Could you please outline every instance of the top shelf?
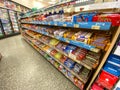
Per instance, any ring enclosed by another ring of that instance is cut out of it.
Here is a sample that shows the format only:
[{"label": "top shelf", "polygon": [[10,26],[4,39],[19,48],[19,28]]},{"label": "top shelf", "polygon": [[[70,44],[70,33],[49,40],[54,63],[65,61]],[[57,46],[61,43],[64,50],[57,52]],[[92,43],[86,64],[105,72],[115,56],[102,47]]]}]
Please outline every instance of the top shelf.
[{"label": "top shelf", "polygon": [[100,10],[113,9],[117,8],[115,9],[120,8],[120,2],[118,1],[114,2],[108,2],[102,3],[98,3],[87,5],[75,7],[75,12],[79,12],[82,7],[82,11],[87,11]]},{"label": "top shelf", "polygon": [[[120,7],[120,2],[118,1],[113,1],[115,2],[111,2],[97,3],[92,3],[88,5],[84,4],[86,5],[79,5],[75,6],[74,4],[73,8],[74,6],[74,10],[75,12],[86,11],[92,11],[96,10],[94,11],[100,10],[104,10],[115,9],[119,9]],[[31,15],[29,16],[24,16],[21,18],[25,18],[33,16]],[[40,13],[44,12],[45,8],[42,12],[40,10],[39,13]],[[55,6],[57,5],[52,5],[54,6],[47,7],[50,8]],[[54,9],[50,9],[54,11],[57,9],[53,8]],[[67,7],[70,8],[72,7]],[[64,7],[63,6],[63,8],[64,8]],[[46,9],[47,9],[47,8],[46,7]],[[38,13],[38,12],[37,11],[37,13]],[[33,15],[34,15],[34,14],[33,13]]]}]

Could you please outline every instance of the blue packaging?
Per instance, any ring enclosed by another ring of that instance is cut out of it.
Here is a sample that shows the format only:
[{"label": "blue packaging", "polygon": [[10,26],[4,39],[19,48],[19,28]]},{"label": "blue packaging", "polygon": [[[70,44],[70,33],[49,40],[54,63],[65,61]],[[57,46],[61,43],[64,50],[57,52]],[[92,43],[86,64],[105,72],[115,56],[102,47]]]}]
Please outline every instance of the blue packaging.
[{"label": "blue packaging", "polygon": [[103,68],[104,70],[116,76],[120,76],[120,57],[113,54],[111,54],[108,58],[108,59],[104,67]]},{"label": "blue packaging", "polygon": [[73,16],[73,22],[92,22],[93,17],[97,14],[96,12],[92,12],[90,13],[81,13],[78,15]]},{"label": "blue packaging", "polygon": [[75,65],[75,62],[70,59],[67,59],[64,63],[64,65],[68,67],[69,69],[73,69]]},{"label": "blue packaging", "polygon": [[64,49],[64,51],[67,55],[68,54],[77,48],[75,47],[77,46],[74,46],[70,44]]}]

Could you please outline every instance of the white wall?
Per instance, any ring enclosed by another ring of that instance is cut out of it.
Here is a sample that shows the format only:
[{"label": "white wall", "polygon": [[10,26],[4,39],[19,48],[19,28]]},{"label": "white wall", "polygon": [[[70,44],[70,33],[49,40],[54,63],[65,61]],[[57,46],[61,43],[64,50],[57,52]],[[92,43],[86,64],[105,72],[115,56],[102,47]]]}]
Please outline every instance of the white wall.
[{"label": "white wall", "polygon": [[11,0],[13,1],[21,4],[30,8],[33,8],[33,0]]},{"label": "white wall", "polygon": [[49,5],[48,3],[40,2],[33,0],[11,0],[13,1],[21,4],[30,8],[35,8],[33,7],[40,8],[45,7]]}]

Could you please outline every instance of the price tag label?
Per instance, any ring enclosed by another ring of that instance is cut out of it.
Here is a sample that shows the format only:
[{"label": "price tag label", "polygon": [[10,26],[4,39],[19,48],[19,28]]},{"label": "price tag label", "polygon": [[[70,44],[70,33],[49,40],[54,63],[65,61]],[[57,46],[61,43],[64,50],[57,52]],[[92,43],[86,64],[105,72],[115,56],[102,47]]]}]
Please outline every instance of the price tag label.
[{"label": "price tag label", "polygon": [[54,8],[52,11],[52,15],[54,12]]},{"label": "price tag label", "polygon": [[79,28],[79,24],[74,24],[75,29],[76,28]]},{"label": "price tag label", "polygon": [[68,25],[64,24],[62,25],[65,27]]},{"label": "price tag label", "polygon": [[100,28],[100,26],[94,25],[92,25],[91,29],[94,29],[99,30]]},{"label": "price tag label", "polygon": [[68,43],[70,43],[70,41],[68,40],[65,41]]},{"label": "price tag label", "polygon": [[56,26],[57,26],[57,23],[53,24]]},{"label": "price tag label", "polygon": [[59,9],[56,9],[56,13],[59,13]]}]

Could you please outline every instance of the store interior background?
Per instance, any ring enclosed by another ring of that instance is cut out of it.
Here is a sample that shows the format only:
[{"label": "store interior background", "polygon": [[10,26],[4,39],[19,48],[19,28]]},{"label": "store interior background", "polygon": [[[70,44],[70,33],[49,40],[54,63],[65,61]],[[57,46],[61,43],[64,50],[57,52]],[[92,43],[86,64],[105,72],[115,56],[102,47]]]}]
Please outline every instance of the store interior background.
[{"label": "store interior background", "polygon": [[60,0],[11,0],[14,1],[23,5],[23,3],[25,7],[26,6],[30,8],[35,8],[39,9],[40,8],[47,7],[47,6],[55,3],[59,1]]}]

